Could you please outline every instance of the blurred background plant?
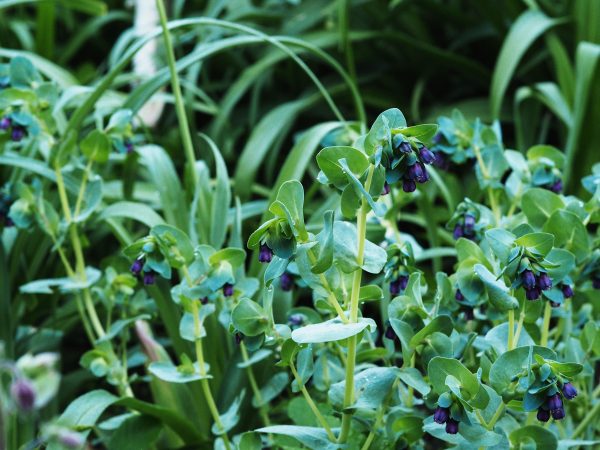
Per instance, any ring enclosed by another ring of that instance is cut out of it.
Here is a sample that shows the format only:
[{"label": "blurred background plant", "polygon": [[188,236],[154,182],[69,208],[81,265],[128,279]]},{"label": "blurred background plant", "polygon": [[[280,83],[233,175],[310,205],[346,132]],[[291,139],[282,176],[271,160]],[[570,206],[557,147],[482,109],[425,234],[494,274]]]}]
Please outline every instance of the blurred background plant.
[{"label": "blurred background plant", "polygon": [[[600,3],[594,0],[546,1],[491,0],[293,1],[171,1],[167,3],[181,88],[198,163],[192,171],[184,133],[180,131],[165,48],[160,37],[144,47],[138,39],[160,24],[152,2],[81,0],[1,0],[0,5],[0,58],[27,57],[42,75],[61,89],[44,99],[60,112],[51,128],[40,131],[67,143],[69,116],[80,140],[95,128],[106,130],[114,150],[107,165],[97,170],[103,178],[102,197],[82,241],[88,261],[104,273],[101,284],[93,288],[106,316],[129,320],[122,330],[147,317],[162,317],[154,332],[170,339],[162,342],[141,322],[119,339],[113,347],[135,373],[147,358],[161,359],[191,351],[178,335],[178,311],[169,301],[169,286],[158,283],[131,297],[131,284],[124,273],[129,266],[119,250],[147,232],[147,228],[163,221],[187,231],[196,243],[222,247],[229,228],[228,245],[241,248],[283,183],[290,179],[314,179],[319,171],[312,154],[323,146],[349,142],[381,111],[393,106],[403,110],[410,124],[440,120],[440,131],[448,139],[456,130],[470,132],[477,119],[488,125],[500,120],[502,145],[523,155],[537,142],[557,146],[565,155],[540,172],[534,153],[527,153],[526,169],[519,173],[516,157],[506,163],[521,182],[554,185],[560,176],[564,193],[586,195],[580,180],[600,158],[600,70]],[[4,343],[3,360],[20,362],[27,353],[60,352],[61,389],[40,406],[44,419],[56,415],[79,394],[91,390],[100,375],[118,387],[120,375],[107,376],[105,355],[90,354],[74,302],[64,302],[60,290],[43,297],[36,289],[21,289],[28,282],[66,276],[54,240],[37,228],[24,231],[4,228],[0,258],[0,338]],[[476,178],[461,179],[472,167],[457,167],[458,177],[442,176],[425,195],[404,203],[399,226],[422,247],[443,250],[419,256],[421,268],[450,268],[452,234],[444,228],[465,196],[479,202],[483,198]],[[23,194],[14,190],[23,179],[38,192],[42,189],[15,168],[31,170],[42,177],[53,178],[31,162],[6,154],[0,156],[0,181],[12,183],[3,201]],[[308,229],[319,230],[321,205],[327,196],[316,183],[306,193]],[[217,385],[219,405],[229,405],[246,382],[240,370],[231,370],[227,389]],[[157,403],[187,405],[186,389],[163,388],[167,395]],[[464,160],[456,154],[457,143],[441,142],[451,148],[453,163],[477,161],[466,144]],[[14,442],[27,442],[35,434],[29,420]],[[55,141],[49,136],[46,147],[26,150],[46,156]],[[256,261],[248,267],[248,277],[259,276],[260,268]],[[47,430],[49,442],[64,431],[52,426]],[[213,345],[227,335],[214,325]],[[202,189],[196,190],[195,173],[205,174]],[[476,213],[489,222],[495,219],[489,210]],[[131,116],[114,118],[117,110],[132,110]],[[228,356],[210,364],[224,370]],[[256,367],[258,379],[269,373],[265,366]],[[0,85],[9,85],[7,71],[0,74]],[[247,427],[256,426],[257,418],[246,415]],[[71,174],[81,183],[83,165]],[[200,195],[207,196],[203,207],[194,208]],[[151,205],[159,214],[139,207],[142,202]],[[108,434],[118,426],[110,422],[103,427]],[[2,379],[8,393],[14,380]],[[155,379],[152,394],[162,391]],[[516,205],[519,191],[509,191]],[[57,205],[58,191],[48,194]],[[291,293],[279,304],[291,304]],[[42,104],[39,119],[47,121]],[[492,186],[485,195],[495,199]],[[195,218],[211,216],[210,223]],[[368,230],[383,235],[386,229]]]}]

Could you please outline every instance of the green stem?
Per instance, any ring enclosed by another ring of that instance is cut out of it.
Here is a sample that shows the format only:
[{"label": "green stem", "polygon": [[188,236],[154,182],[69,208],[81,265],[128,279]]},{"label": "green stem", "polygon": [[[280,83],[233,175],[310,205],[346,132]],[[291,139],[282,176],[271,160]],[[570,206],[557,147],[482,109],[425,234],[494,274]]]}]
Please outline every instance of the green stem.
[{"label": "green stem", "polygon": [[168,65],[170,71],[172,88],[175,101],[176,112],[178,120],[182,142],[194,185],[194,187],[198,186],[199,181],[195,166],[196,162],[190,130],[185,109],[185,105],[177,72],[175,57],[170,34],[167,25],[167,18],[163,0],[156,0],[156,2],[159,13]]},{"label": "green stem", "polygon": [[374,424],[369,433],[365,442],[361,448],[361,450],[368,450],[374,439],[376,434],[379,430],[384,416],[384,408],[380,407]]},{"label": "green stem", "polygon": [[93,164],[93,160],[90,159],[86,167],[82,177],[82,180],[75,206],[74,217],[78,216],[82,205],[86,187],[89,177],[89,173]]},{"label": "green stem", "polygon": [[520,311],[519,317],[517,325],[517,329],[515,333],[514,340],[513,339],[515,348],[518,344],[521,332],[523,328],[524,320],[525,316],[524,309],[524,305],[523,303],[523,307]]},{"label": "green stem", "polygon": [[571,438],[574,439],[584,432],[586,428],[592,420],[597,419],[597,417],[600,412],[600,400],[594,406],[587,414],[573,432]]},{"label": "green stem", "polygon": [[302,393],[310,408],[332,442],[336,442],[336,438],[325,418],[323,416],[314,402],[310,394],[307,390],[304,384],[295,367],[294,363],[290,361],[290,368],[295,379]]},{"label": "green stem", "polygon": [[[269,426],[270,422],[268,414],[265,410],[265,405],[263,405],[263,401],[261,393],[255,378],[251,365],[246,365],[246,370],[250,385],[257,402],[257,403],[261,405],[258,409],[262,419],[265,426]],[[245,345],[243,341],[240,344],[240,348],[243,360],[246,364],[248,363],[249,359],[248,353]]]},{"label": "green stem", "polygon": [[540,346],[547,346],[548,344],[549,328],[552,309],[549,301],[546,301],[544,312],[541,334]]},{"label": "green stem", "polygon": [[508,341],[507,346],[508,350],[512,350],[514,347],[514,334],[515,330],[514,315],[514,309],[512,309],[508,311]]},{"label": "green stem", "polygon": [[[354,402],[354,374],[356,359],[357,336],[355,335],[348,339],[348,352],[346,368],[344,401],[343,402],[344,409],[349,408]],[[358,244],[357,257],[357,262],[359,267],[363,265],[366,234],[366,219],[369,208],[367,200],[363,197],[362,204],[357,219],[357,240]],[[350,322],[354,323],[358,321],[359,295],[362,277],[362,271],[360,268],[354,271],[350,304]],[[342,419],[342,424],[338,442],[342,444],[346,442],[349,434],[352,416],[352,412],[344,412]],[[365,190],[369,193],[373,177],[375,166],[370,165],[365,186]]]},{"label": "green stem", "polygon": [[[227,450],[231,450],[232,447],[222,422],[208,382],[203,352],[202,341],[200,337],[195,340],[195,350],[199,368],[198,369],[199,374],[203,377],[200,381],[203,392],[210,412],[223,440],[224,445]],[[194,335],[199,337],[201,324],[199,318],[198,304],[197,300],[192,302],[194,326]]]},{"label": "green stem", "polygon": [[501,416],[504,411],[504,406],[505,406],[503,402],[501,402],[493,416],[490,421],[487,425],[487,430],[492,431],[495,425]]}]

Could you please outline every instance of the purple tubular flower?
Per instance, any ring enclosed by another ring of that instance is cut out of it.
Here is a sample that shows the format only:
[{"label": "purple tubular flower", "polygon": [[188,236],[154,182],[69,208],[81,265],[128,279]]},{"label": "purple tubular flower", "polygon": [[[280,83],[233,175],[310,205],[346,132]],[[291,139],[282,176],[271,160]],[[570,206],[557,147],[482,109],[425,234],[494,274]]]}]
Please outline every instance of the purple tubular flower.
[{"label": "purple tubular flower", "polygon": [[423,175],[421,165],[417,163],[415,163],[407,167],[408,168],[405,177],[410,180],[414,180],[417,179]]},{"label": "purple tubular flower", "polygon": [[562,191],[563,187],[563,184],[561,179],[559,179],[549,186],[549,190],[553,192],[558,194]]},{"label": "purple tubular flower", "polygon": [[304,321],[304,317],[300,314],[291,314],[288,319],[288,323],[292,326],[298,326],[302,325]]},{"label": "purple tubular flower", "polygon": [[410,193],[415,191],[416,189],[416,183],[412,180],[404,179],[403,182],[403,191],[407,193]]},{"label": "purple tubular flower", "polygon": [[393,329],[389,324],[387,327],[384,335],[385,337],[386,338],[390,340],[394,340],[396,337],[395,331]]},{"label": "purple tubular flower", "polygon": [[153,271],[149,271],[144,274],[143,281],[144,285],[153,285],[155,282],[155,274]]},{"label": "purple tubular flower", "polygon": [[559,394],[557,393],[548,397],[548,407],[551,411],[562,408],[563,407],[563,403],[561,398]]},{"label": "purple tubular flower", "polygon": [[542,271],[537,279],[537,283],[538,287],[542,290],[547,290],[552,288],[552,281],[548,274]]},{"label": "purple tubular flower", "polygon": [[427,182],[430,178],[428,172],[425,167],[422,163],[418,163],[421,168],[422,172],[422,175],[418,177],[417,178],[417,182],[422,183],[423,183]]},{"label": "purple tubular flower", "polygon": [[203,305],[204,305],[208,304],[209,300],[209,298],[208,297],[204,297],[200,299],[200,303]]},{"label": "purple tubular flower", "polygon": [[412,152],[412,148],[410,144],[408,142],[404,141],[399,146],[400,151],[403,153],[404,153],[408,154]]},{"label": "purple tubular flower", "polygon": [[20,141],[26,136],[26,129],[20,126],[13,126],[12,129],[11,136],[11,140],[15,142],[19,142]]},{"label": "purple tubular flower", "polygon": [[550,411],[540,407],[537,412],[537,419],[542,422],[548,422],[550,418]]},{"label": "purple tubular flower", "polygon": [[396,296],[400,294],[401,291],[399,279],[397,279],[390,282],[389,291],[392,296]]},{"label": "purple tubular flower", "polygon": [[229,297],[233,295],[234,293],[234,287],[233,285],[229,283],[225,283],[223,286],[223,294],[225,297]]},{"label": "purple tubular flower", "polygon": [[448,434],[457,434],[459,429],[459,422],[451,418],[448,418],[445,429]]},{"label": "purple tubular flower", "polygon": [[389,184],[386,182],[384,182],[384,184],[383,189],[381,194],[382,196],[387,195],[389,194],[391,189]]},{"label": "purple tubular flower", "polygon": [[10,118],[6,116],[0,119],[0,130],[4,131],[8,130],[11,126],[12,122]]},{"label": "purple tubular flower", "polygon": [[131,273],[136,276],[140,275],[142,271],[144,264],[144,259],[145,258],[141,257],[134,261],[130,268]]},{"label": "purple tubular flower", "polygon": [[555,409],[551,411],[551,414],[554,420],[560,420],[564,418],[565,416],[565,412],[564,408],[560,407],[562,408]]},{"label": "purple tubular flower", "polygon": [[125,139],[123,143],[127,153],[128,154],[132,153],[134,151],[134,147],[133,142],[129,139]]},{"label": "purple tubular flower", "polygon": [[474,216],[470,214],[466,214],[464,217],[464,226],[465,230],[471,231],[474,229],[475,223],[475,218]]},{"label": "purple tubular flower", "polygon": [[258,258],[260,263],[267,263],[271,262],[273,256],[273,252],[269,246],[265,244],[261,244],[260,247],[259,256]]},{"label": "purple tubular flower", "polygon": [[399,285],[401,290],[405,290],[408,284],[409,277],[406,275],[401,275],[398,277]]},{"label": "purple tubular flower", "polygon": [[527,269],[527,270],[523,271],[521,275],[521,279],[524,287],[527,290],[533,289],[536,285],[536,280],[535,276],[532,271]]},{"label": "purple tubular flower", "polygon": [[527,300],[531,300],[532,301],[537,300],[540,296],[541,293],[540,292],[539,288],[533,287],[535,288],[527,289],[526,290],[526,296]]},{"label": "purple tubular flower", "polygon": [[443,424],[447,422],[450,418],[450,412],[448,408],[446,408],[438,406],[435,411],[434,414],[434,422],[438,423],[439,424]]},{"label": "purple tubular flower", "polygon": [[27,412],[32,410],[34,406],[35,402],[35,391],[32,384],[27,380],[22,378],[14,381],[12,384],[10,389],[11,395],[17,406],[23,411]]},{"label": "purple tubular flower", "polygon": [[571,400],[576,397],[578,393],[576,388],[569,382],[565,383],[564,383],[561,389],[563,394],[566,399]]},{"label": "purple tubular flower", "polygon": [[594,289],[600,290],[600,278],[599,276],[595,276],[592,281],[592,285]]},{"label": "purple tubular flower", "polygon": [[432,164],[435,160],[436,159],[434,154],[425,146],[422,146],[420,150],[420,156],[422,160],[425,164]]},{"label": "purple tubular flower", "polygon": [[240,345],[244,338],[244,335],[240,332],[236,332],[234,335],[235,341],[237,345]]},{"label": "purple tubular flower", "polygon": [[464,300],[465,298],[460,289],[457,289],[455,295],[455,299],[460,302]]},{"label": "purple tubular flower", "polygon": [[294,286],[294,281],[293,276],[289,273],[288,272],[284,272],[280,277],[280,285],[282,290],[287,292],[292,290]]},{"label": "purple tubular flower", "polygon": [[571,298],[575,295],[574,294],[572,287],[569,285],[563,285],[562,288],[562,292],[565,298]]},{"label": "purple tubular flower", "polygon": [[460,224],[456,224],[453,231],[453,236],[455,240],[457,240],[465,235],[464,234],[463,228]]}]

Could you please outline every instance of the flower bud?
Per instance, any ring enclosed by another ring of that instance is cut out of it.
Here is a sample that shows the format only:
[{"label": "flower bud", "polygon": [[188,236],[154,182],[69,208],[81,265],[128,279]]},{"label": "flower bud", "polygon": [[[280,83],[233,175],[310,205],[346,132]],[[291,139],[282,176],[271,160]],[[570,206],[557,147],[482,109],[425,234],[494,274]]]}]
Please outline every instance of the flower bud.
[{"label": "flower bud", "polygon": [[460,302],[464,300],[465,298],[460,289],[457,289],[455,295],[455,299]]},{"label": "flower bud", "polygon": [[540,291],[539,288],[534,287],[534,288],[524,290],[526,291],[526,296],[527,300],[533,301],[539,299],[540,295]]},{"label": "flower bud", "polygon": [[548,407],[551,411],[557,409],[561,408],[563,407],[563,403],[561,398],[559,394],[557,393],[548,397]]},{"label": "flower bud", "polygon": [[576,388],[569,382],[565,383],[564,383],[561,389],[563,394],[566,399],[571,400],[576,397],[578,393]]},{"label": "flower bud", "polygon": [[556,420],[560,420],[564,418],[565,416],[565,411],[563,407],[552,410],[551,413],[552,417]]},{"label": "flower bud", "polygon": [[10,118],[6,116],[5,116],[0,119],[0,129],[1,131],[5,131],[9,129],[11,126],[12,122]]},{"label": "flower bud", "polygon": [[143,281],[144,285],[153,285],[155,282],[155,274],[153,271],[149,271],[144,273]]},{"label": "flower bud", "polygon": [[280,286],[282,290],[287,292],[292,290],[294,286],[294,280],[292,275],[288,272],[284,272],[280,277]]},{"label": "flower bud", "polygon": [[385,337],[386,338],[390,340],[394,340],[396,337],[395,331],[393,329],[389,324],[387,327],[384,335]]},{"label": "flower bud", "polygon": [[524,287],[526,290],[534,288],[536,284],[536,279],[534,273],[530,270],[526,269],[528,270],[523,271],[521,275],[521,279]]},{"label": "flower bud", "polygon": [[403,182],[403,191],[407,193],[410,193],[415,191],[416,189],[416,183],[412,180],[404,179]]},{"label": "flower bud", "polygon": [[420,150],[420,156],[422,160],[425,164],[432,164],[435,160],[435,156],[426,146],[422,146]]},{"label": "flower bud", "polygon": [[24,127],[16,125],[12,127],[11,136],[11,140],[15,142],[18,142],[22,140],[26,135],[26,131]]},{"label": "flower bud", "polygon": [[446,408],[438,406],[435,411],[433,421],[439,424],[443,424],[447,422],[450,417],[450,412],[448,408]]},{"label": "flower bud", "polygon": [[225,283],[222,288],[224,297],[228,297],[233,296],[234,292],[234,287],[233,285],[229,283]]},{"label": "flower bud", "polygon": [[273,256],[273,252],[269,246],[265,244],[261,244],[259,252],[259,256],[258,258],[260,263],[267,263],[271,262]]},{"label": "flower bud", "polygon": [[144,264],[144,259],[145,258],[141,257],[134,261],[130,268],[131,273],[136,276],[140,275],[142,271]]},{"label": "flower bud", "polygon": [[550,418],[550,411],[541,407],[540,407],[537,412],[537,419],[542,422],[548,422]]},{"label": "flower bud", "polygon": [[563,285],[562,288],[562,292],[565,298],[571,298],[575,295],[574,294],[572,287],[569,285]]},{"label": "flower bud", "polygon": [[448,434],[457,434],[459,429],[459,422],[451,418],[448,418],[445,429]]},{"label": "flower bud", "polygon": [[456,224],[453,231],[453,236],[456,241],[464,235],[463,228],[460,224]]},{"label": "flower bud", "polygon": [[412,151],[412,147],[409,142],[403,141],[399,146],[400,151],[403,153],[410,154]]},{"label": "flower bud", "polygon": [[538,278],[537,279],[537,283],[538,287],[542,290],[547,290],[552,288],[552,281],[550,277],[545,272],[541,272]]},{"label": "flower bud", "polygon": [[35,404],[35,391],[33,386],[31,382],[24,378],[14,380],[10,388],[11,395],[18,408],[25,412],[28,412],[32,410]]}]

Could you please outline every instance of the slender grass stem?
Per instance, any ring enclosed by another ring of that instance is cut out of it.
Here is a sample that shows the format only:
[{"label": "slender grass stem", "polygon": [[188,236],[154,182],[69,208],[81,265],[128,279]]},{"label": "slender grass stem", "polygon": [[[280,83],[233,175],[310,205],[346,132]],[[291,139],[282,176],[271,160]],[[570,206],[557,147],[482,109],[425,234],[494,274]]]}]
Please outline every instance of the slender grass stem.
[{"label": "slender grass stem", "polygon": [[552,308],[549,301],[546,301],[544,312],[542,327],[541,333],[540,346],[548,346],[549,328],[552,310]]},{"label": "slender grass stem", "polygon": [[597,417],[600,412],[600,400],[594,406],[586,415],[584,418],[575,429],[572,434],[571,438],[574,439],[583,433],[586,429],[589,424],[595,419],[597,420]]},{"label": "slender grass stem", "polygon": [[167,17],[163,0],[156,0],[157,7],[159,12],[160,20],[163,32],[163,36],[167,61],[171,76],[171,82],[175,103],[176,112],[178,120],[182,142],[185,154],[191,173],[194,187],[198,187],[199,179],[195,167],[196,160],[189,126],[179,79],[176,67],[175,57],[170,34],[167,25]]},{"label": "slender grass stem", "polygon": [[[247,364],[246,370],[250,385],[257,402],[261,405],[258,409],[261,416],[263,422],[265,426],[270,426],[270,421],[269,416],[264,407],[261,393],[255,378],[254,373],[251,366]],[[248,353],[245,345],[243,341],[240,344],[240,348],[243,360],[246,363],[248,363],[249,359]]]},{"label": "slender grass stem", "polygon": [[290,360],[290,368],[295,379],[302,393],[310,408],[322,427],[323,427],[329,438],[332,442],[336,442],[336,438],[331,428],[319,410],[307,389],[306,388],[301,378],[296,369],[294,364]]},{"label": "slender grass stem", "polygon": [[508,350],[512,350],[514,347],[514,342],[515,324],[514,309],[512,309],[508,311],[508,341],[507,346]]},{"label": "slender grass stem", "polygon": [[87,183],[91,169],[94,161],[90,159],[87,164],[85,170],[83,174],[82,180],[75,206],[74,217],[76,217],[79,215],[84,196]]},{"label": "slender grass stem", "polygon": [[[362,271],[361,267],[364,259],[364,252],[366,236],[366,221],[369,205],[364,197],[358,214],[357,221],[357,240],[358,244],[357,255],[357,261],[359,268],[354,272],[350,304],[350,322],[354,323],[358,321],[359,295],[362,277]],[[345,389],[343,405],[345,409],[351,406],[354,402],[354,374],[356,359],[357,335],[348,338],[348,352],[345,379]],[[338,442],[342,444],[346,442],[349,434],[352,416],[351,412],[344,412],[342,419],[342,424]],[[373,177],[375,166],[370,165],[365,186],[365,190],[369,193]]]},{"label": "slender grass stem", "polygon": [[[224,445],[227,450],[231,450],[232,447],[226,432],[217,407],[212,394],[207,376],[201,338],[196,338],[195,345],[196,356],[198,363],[198,373],[203,377],[200,381],[203,392],[210,412],[223,440]],[[192,302],[194,326],[194,333],[196,336],[200,336],[200,328],[201,326],[199,316],[198,301],[194,301]]]}]

